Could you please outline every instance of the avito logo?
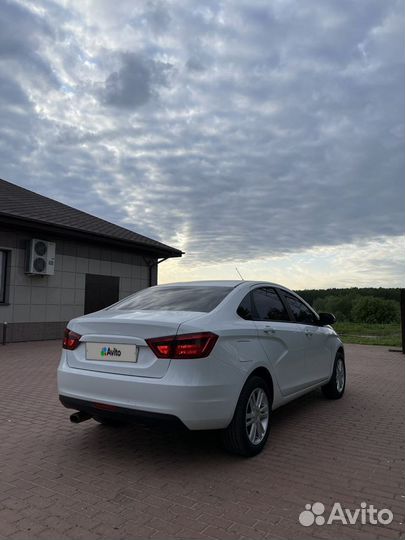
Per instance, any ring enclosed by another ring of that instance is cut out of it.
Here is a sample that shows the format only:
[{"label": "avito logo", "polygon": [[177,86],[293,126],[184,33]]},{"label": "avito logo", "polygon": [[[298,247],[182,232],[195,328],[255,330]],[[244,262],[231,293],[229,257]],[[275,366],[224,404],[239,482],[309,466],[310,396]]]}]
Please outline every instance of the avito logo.
[{"label": "avito logo", "polygon": [[325,510],[325,505],[321,502],[309,503],[305,505],[305,510],[300,513],[299,518],[300,524],[306,527],[312,526],[314,524],[321,526],[326,524],[329,525],[338,522],[344,525],[353,525],[359,522],[362,524],[369,524],[373,525],[378,524],[387,525],[391,523],[394,517],[392,511],[386,508],[379,510],[371,504],[369,505],[363,501],[358,508],[351,510],[347,508],[343,508],[339,502],[335,502],[328,516],[324,516]]},{"label": "avito logo", "polygon": [[114,347],[115,348],[109,348],[111,347],[104,346],[101,350],[101,357],[112,356],[121,356],[121,351],[118,349]]}]

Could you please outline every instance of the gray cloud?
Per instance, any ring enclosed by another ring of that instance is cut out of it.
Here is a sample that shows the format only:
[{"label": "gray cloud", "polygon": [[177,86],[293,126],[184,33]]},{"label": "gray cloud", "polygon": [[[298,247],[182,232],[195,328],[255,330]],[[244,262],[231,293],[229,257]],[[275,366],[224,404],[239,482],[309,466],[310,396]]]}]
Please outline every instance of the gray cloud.
[{"label": "gray cloud", "polygon": [[18,29],[0,48],[1,176],[22,184],[187,250],[184,264],[245,260],[321,246],[364,241],[403,234],[403,97],[402,6],[400,2],[328,0],[309,0],[305,2],[209,2],[189,8],[189,3],[120,3],[116,10],[112,2],[76,3],[65,8],[52,2],[41,16],[8,2],[4,24]]},{"label": "gray cloud", "polygon": [[52,40],[54,37],[54,32],[51,27],[44,18],[24,7],[6,0],[2,5],[0,12],[0,60],[7,63],[8,67],[12,67],[13,71],[17,74],[23,70],[29,72],[33,78],[44,79],[46,82],[58,86],[58,81],[57,77],[49,65],[42,57],[40,51],[44,40]]},{"label": "gray cloud", "polygon": [[171,18],[166,6],[164,2],[158,1],[148,1],[140,17],[135,17],[132,22],[136,29],[139,25],[139,20],[144,21],[147,26],[151,31],[155,33],[159,33],[163,32],[167,30],[170,24]]},{"label": "gray cloud", "polygon": [[120,53],[120,59],[121,67],[109,75],[105,81],[105,85],[100,94],[102,102],[107,105],[112,105],[117,107],[126,108],[138,107],[148,102],[154,94],[156,94],[159,87],[167,83],[167,73],[171,68],[170,64],[151,60],[146,60],[136,53]]}]

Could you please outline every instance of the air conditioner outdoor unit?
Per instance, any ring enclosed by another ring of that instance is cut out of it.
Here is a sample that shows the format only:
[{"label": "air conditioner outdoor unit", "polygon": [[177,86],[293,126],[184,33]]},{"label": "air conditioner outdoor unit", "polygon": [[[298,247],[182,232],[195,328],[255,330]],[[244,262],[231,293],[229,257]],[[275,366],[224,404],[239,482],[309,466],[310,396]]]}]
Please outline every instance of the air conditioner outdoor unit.
[{"label": "air conditioner outdoor unit", "polygon": [[26,273],[36,275],[54,275],[55,253],[55,243],[37,239],[33,239],[28,242],[26,262]]}]

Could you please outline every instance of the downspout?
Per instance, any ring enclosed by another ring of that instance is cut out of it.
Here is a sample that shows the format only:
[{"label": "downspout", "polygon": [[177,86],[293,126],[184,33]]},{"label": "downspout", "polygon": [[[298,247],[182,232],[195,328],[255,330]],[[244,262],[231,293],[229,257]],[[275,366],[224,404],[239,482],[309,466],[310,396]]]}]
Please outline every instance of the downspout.
[{"label": "downspout", "polygon": [[144,257],[144,260],[149,269],[149,287],[153,286],[153,270],[155,266],[156,268],[161,263],[167,260],[169,258],[168,257],[157,260],[156,261],[152,259],[148,259]]}]

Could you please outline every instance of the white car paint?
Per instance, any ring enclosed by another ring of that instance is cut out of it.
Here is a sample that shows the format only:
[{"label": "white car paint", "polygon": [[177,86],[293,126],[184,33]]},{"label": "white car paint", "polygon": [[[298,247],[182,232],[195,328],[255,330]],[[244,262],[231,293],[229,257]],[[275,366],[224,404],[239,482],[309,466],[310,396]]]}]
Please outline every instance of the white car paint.
[{"label": "white car paint", "polygon": [[[68,323],[68,328],[81,336],[76,350],[63,350],[58,371],[58,389],[60,396],[152,413],[168,414],[177,417],[190,429],[215,429],[226,428],[232,419],[241,390],[251,374],[259,368],[267,369],[273,381],[273,409],[278,407],[328,382],[332,375],[335,356],[342,343],[331,326],[308,325],[295,322],[257,321],[242,319],[237,313],[238,306],[249,291],[262,287],[271,287],[294,294],[286,288],[270,282],[228,281],[206,281],[155,286],[157,290],[169,287],[232,287],[231,292],[211,312],[171,311],[115,311],[114,307],[74,319]],[[158,359],[144,339],[181,334],[212,332],[220,336],[208,357],[192,359]],[[130,362],[86,360],[86,343],[134,344],[138,347],[137,362]]]}]

